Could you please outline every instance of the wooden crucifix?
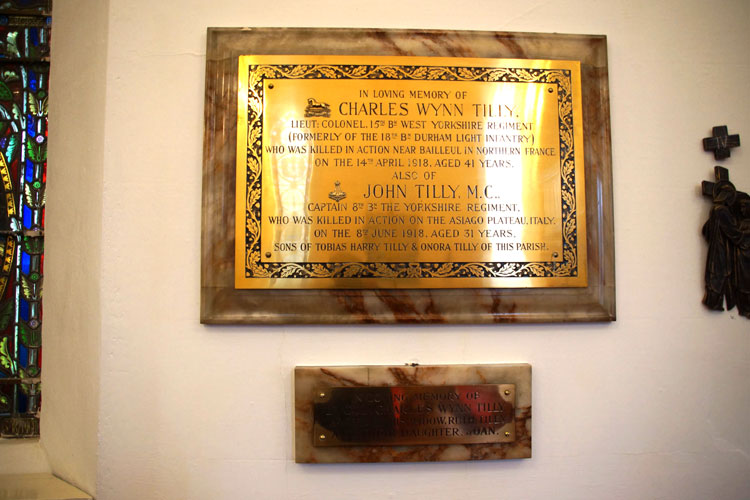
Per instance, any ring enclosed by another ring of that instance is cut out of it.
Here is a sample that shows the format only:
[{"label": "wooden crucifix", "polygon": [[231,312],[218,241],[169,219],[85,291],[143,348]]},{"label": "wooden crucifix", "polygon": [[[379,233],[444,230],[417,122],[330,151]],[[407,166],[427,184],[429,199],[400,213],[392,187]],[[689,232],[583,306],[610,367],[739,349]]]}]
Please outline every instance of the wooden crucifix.
[{"label": "wooden crucifix", "polygon": [[723,310],[725,301],[727,310],[731,310],[736,305],[740,314],[750,318],[750,195],[736,190],[734,186],[729,180],[729,173],[726,168],[715,166],[715,182],[702,181],[702,195],[711,197],[713,204],[708,221],[704,224],[702,232],[709,245],[705,276],[705,292],[703,303],[712,310]]}]

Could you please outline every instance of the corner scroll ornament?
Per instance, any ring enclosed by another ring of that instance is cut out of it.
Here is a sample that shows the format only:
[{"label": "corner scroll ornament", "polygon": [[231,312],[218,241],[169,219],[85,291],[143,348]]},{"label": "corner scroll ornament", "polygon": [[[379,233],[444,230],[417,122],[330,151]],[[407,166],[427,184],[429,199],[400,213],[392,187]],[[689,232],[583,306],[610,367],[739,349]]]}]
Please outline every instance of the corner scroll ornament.
[{"label": "corner scroll ornament", "polygon": [[703,226],[702,233],[708,244],[708,251],[705,272],[705,292],[702,303],[709,309],[719,311],[732,309],[736,306],[740,315],[750,318],[750,195],[736,189],[733,183],[729,181],[729,170],[715,165],[715,182],[702,181],[702,194],[713,201],[708,220]]}]

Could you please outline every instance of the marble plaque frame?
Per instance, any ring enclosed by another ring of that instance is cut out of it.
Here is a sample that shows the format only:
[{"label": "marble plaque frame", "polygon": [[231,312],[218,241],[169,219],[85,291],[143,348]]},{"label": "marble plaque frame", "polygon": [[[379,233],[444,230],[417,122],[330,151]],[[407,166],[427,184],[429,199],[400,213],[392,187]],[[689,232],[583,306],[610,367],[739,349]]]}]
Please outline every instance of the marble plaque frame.
[{"label": "marble plaque frame", "polygon": [[[467,323],[615,321],[615,273],[608,72],[606,36],[466,31],[292,28],[208,28],[207,37],[202,222],[201,323],[212,324],[371,323]],[[588,286],[582,288],[484,289],[442,289],[300,290],[278,289],[262,290],[234,289],[234,247],[235,172],[237,114],[236,108],[238,57],[246,54],[297,54],[443,56],[579,60],[581,64],[586,201]]]},{"label": "marble plaque frame", "polygon": [[[294,376],[294,393],[295,403],[294,416],[295,440],[295,463],[390,462],[454,461],[515,459],[532,458],[532,367],[528,363],[507,364],[387,366],[383,365],[359,366],[296,366]],[[373,387],[469,385],[473,384],[511,384],[515,385],[514,420],[515,431],[513,440],[508,442],[460,444],[428,444],[391,446],[371,445],[322,447],[315,446],[313,408],[319,391],[332,387]]]}]

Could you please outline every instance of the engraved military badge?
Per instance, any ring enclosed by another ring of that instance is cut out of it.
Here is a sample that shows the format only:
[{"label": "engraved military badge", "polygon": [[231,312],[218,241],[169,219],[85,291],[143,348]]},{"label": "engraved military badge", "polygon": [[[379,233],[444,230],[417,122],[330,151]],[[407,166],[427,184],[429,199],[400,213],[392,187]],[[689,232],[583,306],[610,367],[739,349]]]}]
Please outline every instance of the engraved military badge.
[{"label": "engraved military badge", "polygon": [[340,185],[341,185],[340,181],[336,181],[335,184],[335,189],[331,192],[329,193],[328,197],[332,200],[336,201],[337,203],[346,198],[346,194],[345,192],[341,190]]},{"label": "engraved military badge", "polygon": [[314,117],[330,117],[331,112],[329,104],[319,102],[313,98],[308,98],[308,104],[305,109],[305,118]]}]

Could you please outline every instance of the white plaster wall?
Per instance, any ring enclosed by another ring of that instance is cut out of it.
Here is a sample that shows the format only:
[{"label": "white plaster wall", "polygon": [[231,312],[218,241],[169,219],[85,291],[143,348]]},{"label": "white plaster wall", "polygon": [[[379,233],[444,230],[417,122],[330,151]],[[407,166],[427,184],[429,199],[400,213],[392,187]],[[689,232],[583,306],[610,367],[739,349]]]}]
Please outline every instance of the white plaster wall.
[{"label": "white plaster wall", "polygon": [[[732,313],[713,314],[700,305],[706,248],[699,233],[710,206],[700,195],[700,180],[711,178],[714,161],[699,145],[713,125],[726,124],[750,142],[750,4],[745,1],[568,1],[400,1],[110,0],[101,171],[90,161],[91,174],[103,176],[101,193],[89,182],[94,205],[101,195],[101,245],[93,228],[95,261],[102,269],[83,279],[99,281],[100,301],[83,302],[102,323],[99,409],[85,407],[85,423],[98,418],[97,496],[101,499],[376,498],[681,498],[749,498],[750,486],[750,321]],[[615,209],[618,321],[612,324],[466,326],[208,327],[199,325],[200,216],[205,32],[207,26],[317,26],[501,30],[607,34],[609,49]],[[292,368],[298,364],[393,364],[411,362],[431,363],[528,362],[533,365],[534,456],[532,460],[477,463],[303,466],[292,463]],[[745,145],[724,162],[738,188],[750,189],[750,156]],[[87,137],[70,133],[71,149],[58,150],[57,168],[76,170]],[[90,490],[91,456],[73,456],[79,482]],[[89,202],[73,195],[81,189],[65,183],[72,211],[82,212]],[[55,13],[78,13],[81,2],[58,0]],[[65,290],[51,286],[44,305],[67,300]],[[89,106],[81,111],[97,121],[102,108]],[[73,304],[59,315],[62,319],[82,314]],[[66,332],[76,339],[97,329],[88,322],[84,332]],[[45,332],[45,356],[53,356],[49,335]],[[97,210],[84,220],[96,229]],[[77,49],[73,42],[55,54]],[[70,415],[48,415],[66,422]],[[51,147],[50,184],[54,183]],[[80,70],[54,67],[62,73]]]}]

